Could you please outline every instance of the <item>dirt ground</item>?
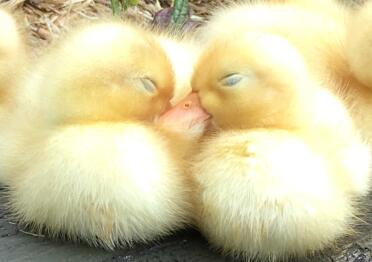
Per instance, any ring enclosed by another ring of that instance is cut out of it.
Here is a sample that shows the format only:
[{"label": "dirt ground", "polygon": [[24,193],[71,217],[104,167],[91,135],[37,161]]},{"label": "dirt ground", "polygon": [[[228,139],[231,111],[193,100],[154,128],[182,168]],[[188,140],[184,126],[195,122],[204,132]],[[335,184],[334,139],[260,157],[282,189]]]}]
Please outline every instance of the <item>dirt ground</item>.
[{"label": "dirt ground", "polygon": [[[33,51],[38,50],[44,47],[59,36],[68,30],[68,28],[76,22],[82,20],[95,20],[101,17],[111,16],[112,12],[110,0],[0,0],[0,8],[5,8],[11,10],[11,12],[17,15],[19,22],[24,30],[27,40]],[[122,12],[120,16],[124,19],[129,19],[141,24],[149,24],[153,23],[154,17],[159,11],[171,6],[171,0],[140,0],[138,5],[131,7],[127,10]],[[227,3],[237,2],[233,0],[210,0],[191,0],[189,3],[192,14],[192,19],[196,21],[204,21],[214,7],[220,6]]]},{"label": "dirt ground", "polygon": [[[110,0],[0,0],[0,8],[5,8],[17,15],[19,23],[23,28],[31,50],[37,52],[68,30],[68,28],[78,21],[83,20],[95,20],[101,17],[111,16],[112,12]],[[138,5],[131,7],[120,15],[124,19],[130,19],[142,24],[150,24],[154,22],[154,16],[163,9],[171,6],[172,0],[140,0]],[[232,3],[241,2],[241,0],[189,0],[190,10],[194,21],[202,22],[206,20],[213,9],[224,5],[228,5]],[[361,3],[367,0],[338,0],[348,4]]]}]

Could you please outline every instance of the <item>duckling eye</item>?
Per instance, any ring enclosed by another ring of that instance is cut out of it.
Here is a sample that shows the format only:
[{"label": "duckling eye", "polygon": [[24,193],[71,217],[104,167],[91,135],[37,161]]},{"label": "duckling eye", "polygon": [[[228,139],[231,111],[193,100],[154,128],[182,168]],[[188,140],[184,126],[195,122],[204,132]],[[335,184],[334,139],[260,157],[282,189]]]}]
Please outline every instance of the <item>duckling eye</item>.
[{"label": "duckling eye", "polygon": [[235,85],[239,83],[243,78],[244,77],[240,74],[235,73],[227,75],[224,77],[223,77],[221,81],[222,85],[230,87]]},{"label": "duckling eye", "polygon": [[152,80],[148,78],[141,78],[141,81],[144,89],[148,92],[152,94],[154,94],[156,92],[157,88],[153,80]]}]

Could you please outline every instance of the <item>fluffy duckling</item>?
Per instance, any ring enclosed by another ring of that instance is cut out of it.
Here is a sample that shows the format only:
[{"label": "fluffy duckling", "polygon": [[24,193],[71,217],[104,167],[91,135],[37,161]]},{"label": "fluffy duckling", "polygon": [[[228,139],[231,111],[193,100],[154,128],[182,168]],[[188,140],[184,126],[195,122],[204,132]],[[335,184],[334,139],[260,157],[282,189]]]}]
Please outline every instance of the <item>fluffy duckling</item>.
[{"label": "fluffy duckling", "polygon": [[352,15],[350,15],[347,25],[346,57],[350,66],[352,74],[355,75],[358,80],[368,87],[372,89],[372,74],[370,68],[372,68],[372,44],[371,46],[372,38],[372,1],[367,1],[364,5],[352,12]]},{"label": "fluffy duckling", "polygon": [[264,31],[240,30],[236,37],[216,36],[207,44],[196,66],[192,82],[193,89],[199,93],[202,105],[213,117],[217,132],[205,138],[194,161],[192,171],[197,187],[196,218],[200,229],[212,244],[226,253],[242,256],[247,259],[258,257],[265,259],[304,255],[331,245],[335,239],[351,232],[351,226],[357,213],[354,201],[367,193],[369,185],[370,161],[369,149],[362,141],[344,104],[331,92],[313,78],[303,56],[295,46],[282,36]]},{"label": "fluffy duckling", "polygon": [[193,68],[200,54],[201,49],[198,43],[192,37],[183,35],[184,36],[179,36],[172,34],[157,33],[157,38],[161,45],[164,49],[172,64],[173,69],[175,77],[174,79],[175,83],[174,84],[175,88],[173,96],[171,100],[171,104],[174,105],[178,103],[188,95],[192,92],[191,84],[191,80],[193,72]]},{"label": "fluffy duckling", "polygon": [[[5,126],[1,129],[0,156],[1,181],[9,187],[10,209],[19,221],[38,229],[44,228],[52,235],[63,233],[73,239],[82,239],[92,244],[109,248],[138,241],[147,241],[157,238],[183,226],[190,218],[189,180],[186,175],[185,151],[190,150],[190,143],[200,136],[209,117],[201,110],[194,94],[166,114],[161,115],[169,106],[169,101],[173,95],[174,77],[171,63],[155,37],[150,33],[130,25],[112,22],[91,25],[80,30],[51,51],[25,79],[16,95],[17,110],[11,113]],[[168,124],[181,106],[183,111],[175,115],[184,116],[191,122],[181,121],[175,126]],[[192,136],[185,132],[186,127],[192,129]],[[201,131],[196,135],[195,130]]]},{"label": "fluffy duckling", "polygon": [[1,37],[0,44],[0,120],[3,115],[6,106],[8,103],[8,99],[12,90],[15,88],[16,80],[19,76],[23,66],[24,62],[24,54],[23,47],[20,35],[18,31],[18,28],[13,18],[5,11],[0,9],[0,33]]},{"label": "fluffy duckling", "polygon": [[[236,5],[218,10],[212,15],[208,24],[201,29],[199,36],[200,42],[207,42],[215,37],[238,38],[247,30],[254,31],[266,32],[282,36],[295,46],[304,58],[310,74],[312,78],[324,83],[324,86],[330,89],[343,100],[364,139],[368,142],[372,143],[372,99],[371,82],[367,76],[371,74],[368,70],[371,59],[369,40],[372,34],[369,29],[372,25],[372,5],[370,1],[356,8],[349,8],[334,0],[317,1],[307,0],[289,0],[277,1],[273,0],[266,3],[261,1]],[[282,59],[284,64],[286,59]]]}]

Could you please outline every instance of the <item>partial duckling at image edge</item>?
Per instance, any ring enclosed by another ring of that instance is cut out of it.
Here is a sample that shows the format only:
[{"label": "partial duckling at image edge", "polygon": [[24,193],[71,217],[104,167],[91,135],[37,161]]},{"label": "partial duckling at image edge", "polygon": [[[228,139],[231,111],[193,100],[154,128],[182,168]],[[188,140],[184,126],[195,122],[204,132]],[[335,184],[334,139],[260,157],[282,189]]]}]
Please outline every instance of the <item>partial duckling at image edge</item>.
[{"label": "partial duckling at image edge", "polygon": [[[318,81],[325,87],[331,90],[340,99],[344,102],[362,136],[369,144],[372,140],[372,100],[371,85],[368,79],[371,48],[368,41],[371,37],[370,29],[372,25],[372,1],[369,0],[352,8],[346,6],[335,0],[270,0],[266,2],[258,1],[243,3],[216,10],[206,25],[200,31],[198,35],[199,41],[208,43],[212,39],[216,37],[223,38],[239,38],[245,31],[253,31],[264,32],[280,36],[288,40],[303,56],[311,78]],[[285,65],[286,61],[284,56],[281,62]]]},{"label": "partial duckling at image edge", "polygon": [[8,103],[9,98],[16,88],[16,82],[22,73],[24,68],[23,67],[26,62],[25,57],[23,44],[21,40],[21,35],[15,21],[12,16],[3,10],[0,9],[0,33],[1,37],[0,46],[0,121],[3,116],[4,110]]},{"label": "partial duckling at image edge", "polygon": [[[187,152],[202,133],[209,117],[200,107],[194,94],[166,113],[166,109],[170,107],[169,101],[173,95],[174,78],[172,66],[160,45],[151,33],[131,25],[113,22],[93,24],[78,31],[54,48],[22,81],[13,101],[14,105],[9,111],[0,129],[0,179],[9,189],[9,208],[17,220],[38,230],[45,228],[50,235],[66,234],[70,239],[81,239],[89,243],[109,248],[141,241],[149,241],[165,235],[189,223],[191,218],[190,181],[187,175]],[[184,110],[176,116],[185,116],[190,122],[175,119],[170,112],[180,110]]]},{"label": "partial duckling at image edge", "polygon": [[[358,216],[358,199],[368,194],[370,183],[370,147],[363,141],[369,139],[368,132],[360,131],[355,123],[354,115],[346,101],[354,95],[354,91],[343,93],[334,91],[334,85],[343,81],[329,79],[331,73],[313,73],[323,66],[313,67],[319,57],[321,62],[329,53],[323,53],[322,39],[315,36],[312,42],[306,43],[317,45],[319,53],[310,63],[308,48],[301,49],[299,43],[304,33],[312,33],[307,28],[313,21],[292,21],[290,14],[297,17],[305,11],[303,6],[298,8],[259,3],[243,5],[220,11],[202,30],[201,38],[208,41],[196,66],[191,87],[199,94],[202,105],[212,116],[216,129],[215,133],[205,137],[193,164],[193,173],[197,188],[196,218],[200,229],[212,245],[226,253],[250,259],[257,257],[264,259],[274,259],[307,255],[333,245],[336,239],[353,233],[353,224]],[[368,108],[364,108],[361,114],[368,115]],[[356,107],[364,103],[354,100]],[[309,41],[313,34],[305,37]]]}]

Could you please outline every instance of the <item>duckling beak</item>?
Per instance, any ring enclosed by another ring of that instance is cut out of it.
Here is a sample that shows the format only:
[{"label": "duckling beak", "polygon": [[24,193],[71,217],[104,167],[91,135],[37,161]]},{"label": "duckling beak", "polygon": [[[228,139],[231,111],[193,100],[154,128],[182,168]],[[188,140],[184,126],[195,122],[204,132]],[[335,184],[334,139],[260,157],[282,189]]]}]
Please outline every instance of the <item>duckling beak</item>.
[{"label": "duckling beak", "polygon": [[209,120],[212,116],[203,108],[198,93],[194,92],[192,92],[184,99],[179,103],[185,110],[192,110],[194,113],[199,115],[199,119]]},{"label": "duckling beak", "polygon": [[170,127],[174,129],[184,130],[191,129],[195,126],[202,126],[202,127],[206,126],[212,116],[206,112],[204,108],[202,108],[199,97],[197,93],[191,93],[187,96],[176,105],[161,115],[156,123]]}]

